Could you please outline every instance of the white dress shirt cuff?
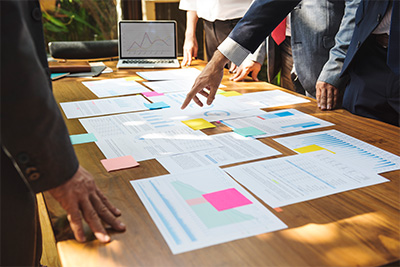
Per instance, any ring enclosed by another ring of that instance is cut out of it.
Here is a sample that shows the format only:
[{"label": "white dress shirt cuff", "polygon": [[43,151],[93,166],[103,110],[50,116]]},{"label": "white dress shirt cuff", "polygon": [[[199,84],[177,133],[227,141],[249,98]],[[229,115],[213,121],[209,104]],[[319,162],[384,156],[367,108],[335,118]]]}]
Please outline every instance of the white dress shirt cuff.
[{"label": "white dress shirt cuff", "polygon": [[243,47],[231,38],[227,37],[218,47],[217,49],[227,58],[235,64],[235,65],[240,66],[241,64],[246,58],[250,53],[250,51]]}]

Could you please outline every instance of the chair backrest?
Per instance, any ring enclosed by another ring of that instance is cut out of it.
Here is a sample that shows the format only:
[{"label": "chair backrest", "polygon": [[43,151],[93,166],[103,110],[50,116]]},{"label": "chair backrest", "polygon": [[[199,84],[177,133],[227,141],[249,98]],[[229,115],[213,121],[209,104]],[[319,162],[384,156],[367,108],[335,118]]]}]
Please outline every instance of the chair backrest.
[{"label": "chair backrest", "polygon": [[61,41],[49,42],[49,51],[51,56],[56,59],[84,59],[107,58],[118,57],[118,40],[105,40],[101,41]]}]

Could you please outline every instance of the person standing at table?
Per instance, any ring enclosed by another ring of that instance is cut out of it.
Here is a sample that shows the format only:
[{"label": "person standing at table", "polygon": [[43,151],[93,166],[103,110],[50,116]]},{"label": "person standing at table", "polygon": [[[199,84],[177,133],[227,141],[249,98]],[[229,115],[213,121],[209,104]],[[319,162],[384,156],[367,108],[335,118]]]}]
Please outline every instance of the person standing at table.
[{"label": "person standing at table", "polygon": [[[389,8],[391,0],[372,1],[368,0],[363,0],[357,10],[355,19],[356,27],[346,56],[341,75],[349,74],[350,79],[346,87],[343,99],[343,107],[355,114],[384,121],[399,126],[399,20],[399,0],[394,1],[393,8]],[[199,105],[204,105],[195,94],[200,93],[207,97],[207,104],[211,104],[215,98],[215,94],[223,73],[221,68],[229,59],[239,65],[250,52],[254,51],[263,40],[297,5],[301,1],[289,0],[285,1],[273,0],[257,0],[251,7],[226,40],[219,46],[212,59],[207,65],[199,76],[184,102],[182,108],[186,107],[192,99]],[[368,48],[372,40],[377,40],[372,32],[382,23],[390,26],[389,34],[388,47],[382,46],[376,51],[373,59],[369,60]],[[390,16],[391,23],[384,23],[385,16]],[[328,95],[326,102],[332,101],[332,95]],[[205,87],[211,92],[203,91]],[[243,33],[251,32],[250,36]],[[375,84],[368,84],[373,80]]]},{"label": "person standing at table", "polygon": [[[184,46],[183,45],[184,57],[182,63],[183,67],[191,65],[192,59],[197,57],[198,49],[198,45],[196,37],[196,28],[199,17],[203,19],[205,36],[206,53],[208,61],[211,59],[218,46],[229,34],[236,24],[245,13],[254,0],[181,0],[179,6],[180,9],[187,11],[187,24],[186,28]],[[262,43],[260,47],[251,55],[248,56],[241,68],[241,74],[244,70],[246,73],[242,75],[241,79],[236,79],[236,81],[243,80],[250,72],[253,80],[259,81],[257,77],[265,58],[265,43]],[[230,67],[230,72],[236,72],[236,65],[232,64]]]},{"label": "person standing at table", "polygon": [[105,230],[102,221],[119,231],[125,231],[125,225],[116,218],[122,213],[110,203],[97,187],[91,174],[79,165],[63,118],[52,94],[52,88],[45,49],[42,22],[42,15],[38,1],[4,1],[0,2],[1,16],[1,180],[1,243],[0,266],[39,266],[42,248],[40,228],[35,194],[48,190],[67,212],[69,222],[76,239],[80,242],[86,241],[82,225],[82,216],[100,242],[110,242],[110,237]]}]

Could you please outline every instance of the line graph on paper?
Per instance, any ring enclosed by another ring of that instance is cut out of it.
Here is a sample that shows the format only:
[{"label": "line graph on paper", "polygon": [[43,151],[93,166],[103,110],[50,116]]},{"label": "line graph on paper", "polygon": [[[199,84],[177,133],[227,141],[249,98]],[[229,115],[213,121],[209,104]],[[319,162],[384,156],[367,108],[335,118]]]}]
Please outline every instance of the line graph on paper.
[{"label": "line graph on paper", "polygon": [[124,57],[175,57],[175,40],[173,24],[159,24],[155,25],[147,24],[138,29],[138,24],[133,29],[130,23],[124,26],[121,32],[121,52]]}]

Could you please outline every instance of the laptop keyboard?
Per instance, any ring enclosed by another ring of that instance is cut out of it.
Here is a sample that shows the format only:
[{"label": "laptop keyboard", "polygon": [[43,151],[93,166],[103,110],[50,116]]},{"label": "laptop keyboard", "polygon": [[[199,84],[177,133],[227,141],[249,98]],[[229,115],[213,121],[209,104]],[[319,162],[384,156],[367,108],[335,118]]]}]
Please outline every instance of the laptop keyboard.
[{"label": "laptop keyboard", "polygon": [[127,64],[156,64],[170,63],[174,63],[174,60],[169,59],[164,60],[156,59],[152,60],[146,59],[141,60],[135,59],[137,60],[123,60],[122,63]]}]

